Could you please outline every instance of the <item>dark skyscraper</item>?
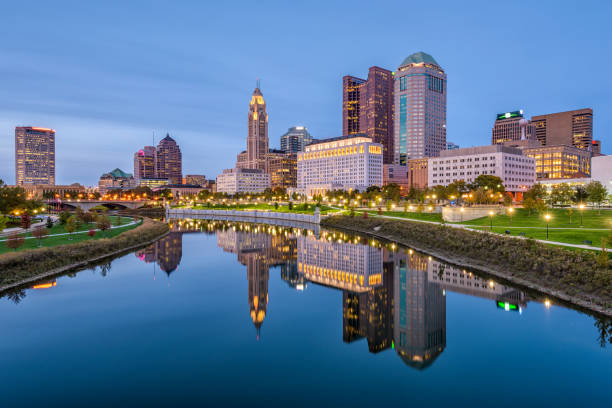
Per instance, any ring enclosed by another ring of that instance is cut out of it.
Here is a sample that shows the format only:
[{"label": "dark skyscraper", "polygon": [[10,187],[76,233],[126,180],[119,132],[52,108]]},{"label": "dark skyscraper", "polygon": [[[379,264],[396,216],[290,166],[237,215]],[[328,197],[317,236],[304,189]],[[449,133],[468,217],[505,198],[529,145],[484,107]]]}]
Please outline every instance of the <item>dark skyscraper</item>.
[{"label": "dark skyscraper", "polygon": [[393,89],[393,75],[391,71],[374,66],[369,69],[367,80],[349,76],[343,77],[343,136],[362,133],[372,138],[374,142],[383,144],[383,163],[393,163],[393,126],[394,112]]},{"label": "dark skyscraper", "polygon": [[182,156],[181,151],[175,140],[167,134],[165,138],[161,140],[156,149],[156,166],[157,178],[163,178],[168,179],[170,184],[182,184]]},{"label": "dark skyscraper", "polygon": [[134,178],[139,180],[142,179],[147,179],[156,178],[156,150],[154,146],[146,146],[134,154]]},{"label": "dark skyscraper", "polygon": [[286,153],[295,153],[302,152],[307,144],[311,143],[313,139],[306,128],[307,127],[301,126],[297,126],[295,127],[291,127],[285,134],[281,136],[281,150]]},{"label": "dark skyscraper", "polygon": [[506,142],[535,139],[535,128],[528,119],[524,118],[522,110],[497,114],[492,131],[492,144],[503,144]]},{"label": "dark skyscraper", "polygon": [[557,113],[534,116],[530,119],[535,126],[535,132],[537,140],[544,146],[554,146],[561,145],[572,146],[586,150],[592,149],[593,131],[593,110],[589,108]]}]

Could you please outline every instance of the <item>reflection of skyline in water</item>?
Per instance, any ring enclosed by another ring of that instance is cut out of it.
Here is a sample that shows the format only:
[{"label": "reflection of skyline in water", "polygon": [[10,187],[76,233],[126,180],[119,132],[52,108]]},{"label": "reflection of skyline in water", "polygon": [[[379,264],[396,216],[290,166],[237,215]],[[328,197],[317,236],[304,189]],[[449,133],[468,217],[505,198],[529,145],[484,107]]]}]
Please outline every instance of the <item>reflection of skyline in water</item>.
[{"label": "reflection of skyline in water", "polygon": [[137,251],[135,255],[142,261],[148,263],[157,263],[162,271],[164,271],[168,276],[177,269],[182,258],[182,238],[183,232],[178,232],[172,231],[153,244],[141,250]]},{"label": "reflection of skyline in water", "polygon": [[[392,348],[408,366],[420,369],[430,366],[446,348],[446,292],[451,291],[494,300],[497,307],[520,311],[526,307],[526,298],[524,293],[482,278],[471,272],[449,265],[408,249],[397,250],[394,245],[384,245],[377,241],[357,236],[324,231],[318,237],[311,231],[291,228],[233,222],[199,220],[195,222],[184,221],[174,225],[175,234],[197,231],[216,234],[218,247],[236,255],[239,262],[247,267],[249,313],[259,337],[261,328],[266,317],[269,300],[268,287],[270,267],[280,266],[281,278],[292,288],[303,291],[309,282],[342,291],[342,340],[349,344],[365,338],[370,352],[376,353]],[[181,254],[177,248],[172,253]]]}]

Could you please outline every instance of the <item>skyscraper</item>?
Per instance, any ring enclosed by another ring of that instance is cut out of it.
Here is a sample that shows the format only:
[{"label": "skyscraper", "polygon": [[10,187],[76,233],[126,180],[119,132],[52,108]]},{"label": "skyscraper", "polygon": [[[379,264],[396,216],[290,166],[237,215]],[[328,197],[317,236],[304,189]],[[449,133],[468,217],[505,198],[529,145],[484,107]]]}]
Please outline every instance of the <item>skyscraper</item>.
[{"label": "skyscraper", "polygon": [[383,157],[384,163],[393,163],[393,72],[379,67],[374,66],[369,69],[367,80],[349,76],[343,77],[343,136],[362,133],[372,138],[375,143],[383,144]]},{"label": "skyscraper", "polygon": [[531,139],[535,139],[535,128],[531,122],[523,116],[523,111],[521,110],[497,114],[495,122],[492,131],[492,144],[504,144],[505,142]]},{"label": "skyscraper", "polygon": [[544,146],[552,146],[561,145],[572,146],[587,150],[591,148],[593,137],[593,110],[589,108],[570,111],[536,116],[532,116],[532,122],[535,126],[535,134],[538,141]]},{"label": "skyscraper", "polygon": [[181,151],[175,140],[168,135],[159,142],[156,151],[156,168],[157,178],[163,178],[168,179],[170,184],[182,184],[182,156]]},{"label": "skyscraper", "polygon": [[146,146],[134,154],[134,178],[138,180],[145,179],[149,179],[156,178],[156,150],[154,146]]},{"label": "skyscraper", "polygon": [[17,185],[34,184],[55,185],[55,132],[53,129],[34,127],[15,127],[15,158],[16,168],[15,172]]},{"label": "skyscraper", "polygon": [[249,105],[247,147],[246,151],[238,154],[237,167],[241,168],[260,169],[266,171],[266,161],[269,150],[268,127],[268,116],[266,110],[266,104],[260,89],[257,86],[254,91]]},{"label": "skyscraper", "polygon": [[432,56],[423,52],[417,52],[407,57],[400,65],[395,73],[394,90],[395,117],[394,122],[394,163],[403,165],[407,164],[407,159],[438,156],[441,151],[446,149],[446,112],[447,78],[444,71]]},{"label": "skyscraper", "polygon": [[287,132],[281,136],[280,144],[281,142],[281,150],[286,153],[296,153],[304,151],[304,147],[308,144],[311,143],[313,139],[306,127],[302,126],[290,127]]}]

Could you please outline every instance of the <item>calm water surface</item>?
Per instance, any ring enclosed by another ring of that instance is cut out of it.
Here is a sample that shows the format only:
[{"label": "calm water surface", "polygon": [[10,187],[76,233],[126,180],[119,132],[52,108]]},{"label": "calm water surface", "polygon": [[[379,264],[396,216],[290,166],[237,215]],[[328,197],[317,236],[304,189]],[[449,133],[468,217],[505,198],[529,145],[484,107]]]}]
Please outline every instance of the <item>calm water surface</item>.
[{"label": "calm water surface", "polygon": [[237,223],[196,222],[174,226],[174,232],[150,248],[118,258],[107,264],[5,295],[0,300],[0,407],[61,406],[377,406],[387,405],[420,407],[457,406],[531,407],[560,406],[612,407],[612,345],[602,346],[595,318],[530,296],[523,292],[407,250],[353,236]]}]

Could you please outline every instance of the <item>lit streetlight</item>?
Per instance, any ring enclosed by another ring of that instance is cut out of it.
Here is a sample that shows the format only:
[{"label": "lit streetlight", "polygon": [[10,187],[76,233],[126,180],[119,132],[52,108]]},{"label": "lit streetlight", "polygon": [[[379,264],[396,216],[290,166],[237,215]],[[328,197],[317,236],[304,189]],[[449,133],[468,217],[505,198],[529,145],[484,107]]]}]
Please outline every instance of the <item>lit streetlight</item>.
[{"label": "lit streetlight", "polygon": [[463,215],[465,210],[464,207],[461,207],[460,210],[461,218],[461,222],[463,222]]},{"label": "lit streetlight", "polygon": [[510,226],[512,226],[512,218],[514,210],[514,209],[515,208],[512,207],[508,208],[508,211],[510,219]]},{"label": "lit streetlight", "polygon": [[546,214],[545,217],[547,229],[546,228],[547,236],[547,241],[549,238],[549,222],[551,218],[550,214]]},{"label": "lit streetlight", "polygon": [[493,227],[493,218],[495,213],[493,212],[495,211],[489,211],[490,221],[490,229],[492,233]]}]

